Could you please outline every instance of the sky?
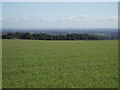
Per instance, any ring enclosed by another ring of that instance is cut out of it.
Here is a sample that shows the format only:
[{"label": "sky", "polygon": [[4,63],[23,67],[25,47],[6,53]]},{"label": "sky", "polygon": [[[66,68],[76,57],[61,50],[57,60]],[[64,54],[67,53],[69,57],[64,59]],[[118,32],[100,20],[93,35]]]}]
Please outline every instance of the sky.
[{"label": "sky", "polygon": [[116,2],[3,2],[2,5],[2,15],[0,15],[0,21],[2,21],[2,28],[6,28],[13,29],[11,28],[18,29],[52,29],[61,28],[65,29],[68,28],[74,29],[75,28],[79,29],[84,28],[117,28],[118,18],[118,3]]}]

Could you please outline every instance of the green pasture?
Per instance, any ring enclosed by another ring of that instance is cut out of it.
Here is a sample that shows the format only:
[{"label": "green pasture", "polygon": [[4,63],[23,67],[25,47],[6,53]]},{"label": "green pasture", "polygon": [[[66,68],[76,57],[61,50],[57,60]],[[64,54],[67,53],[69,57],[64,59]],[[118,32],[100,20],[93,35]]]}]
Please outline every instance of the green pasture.
[{"label": "green pasture", "polygon": [[2,83],[2,87],[5,88],[117,88],[118,86],[118,41],[116,40],[99,40],[93,41],[95,40],[85,41],[61,41],[29,40],[2,40],[2,72],[3,70],[2,77],[3,81]]}]

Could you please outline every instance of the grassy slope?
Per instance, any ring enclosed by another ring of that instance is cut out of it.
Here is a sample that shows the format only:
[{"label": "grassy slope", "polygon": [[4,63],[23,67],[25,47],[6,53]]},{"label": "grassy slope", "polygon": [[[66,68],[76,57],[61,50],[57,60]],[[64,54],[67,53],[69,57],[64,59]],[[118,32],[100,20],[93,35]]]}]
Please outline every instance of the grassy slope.
[{"label": "grassy slope", "polygon": [[99,87],[102,88],[118,87],[117,84],[118,77],[117,76],[117,60],[118,54],[117,50],[118,50],[117,40],[105,41],[50,41],[20,40],[3,40],[3,88],[12,87],[29,87],[34,88],[32,87],[39,88],[46,88],[50,87],[57,88],[62,88],[66,87],[73,88],[95,88]]}]

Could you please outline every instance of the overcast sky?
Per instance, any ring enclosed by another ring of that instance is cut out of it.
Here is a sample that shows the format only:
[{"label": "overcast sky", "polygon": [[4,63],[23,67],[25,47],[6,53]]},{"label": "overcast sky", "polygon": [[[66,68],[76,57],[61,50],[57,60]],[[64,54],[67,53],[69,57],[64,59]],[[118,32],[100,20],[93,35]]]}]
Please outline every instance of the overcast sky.
[{"label": "overcast sky", "polygon": [[49,29],[60,28],[117,28],[117,24],[118,22],[117,18],[118,14],[118,3],[116,2],[84,2],[86,3],[80,2],[55,2],[15,2],[5,2],[7,3],[2,3],[2,17],[0,14],[0,20],[2,20],[3,28],[20,28],[18,29],[27,28],[32,28],[30,29],[38,28],[36,29],[42,28]]}]

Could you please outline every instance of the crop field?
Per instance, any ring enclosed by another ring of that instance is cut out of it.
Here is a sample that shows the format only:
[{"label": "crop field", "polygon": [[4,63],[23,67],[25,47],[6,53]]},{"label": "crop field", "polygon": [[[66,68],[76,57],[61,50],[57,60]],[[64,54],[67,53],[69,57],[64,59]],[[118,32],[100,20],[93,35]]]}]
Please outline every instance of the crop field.
[{"label": "crop field", "polygon": [[3,70],[2,77],[3,81],[2,83],[2,87],[5,88],[117,88],[118,86],[118,41],[116,40],[100,40],[78,41],[57,41],[37,40],[3,40],[2,43],[2,72]]}]

